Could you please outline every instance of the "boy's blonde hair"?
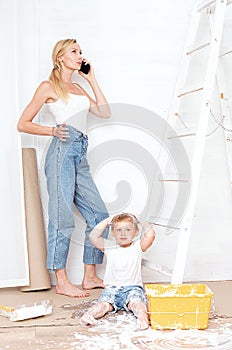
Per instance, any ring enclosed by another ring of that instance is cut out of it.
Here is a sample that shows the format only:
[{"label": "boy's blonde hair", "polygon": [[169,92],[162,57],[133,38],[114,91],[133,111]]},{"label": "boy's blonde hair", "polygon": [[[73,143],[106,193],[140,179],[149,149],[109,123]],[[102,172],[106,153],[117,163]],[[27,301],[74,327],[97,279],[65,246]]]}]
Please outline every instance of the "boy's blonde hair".
[{"label": "boy's blonde hair", "polygon": [[114,229],[114,225],[119,222],[126,221],[133,223],[136,229],[139,230],[138,223],[139,225],[139,222],[136,216],[130,213],[122,213],[113,217],[110,223],[112,230]]},{"label": "boy's blonde hair", "polygon": [[61,69],[60,67],[58,58],[63,55],[69,46],[75,43],[77,43],[76,39],[66,39],[58,41],[54,47],[52,55],[53,67],[52,71],[49,77],[49,79],[52,83],[55,91],[60,98],[67,103],[68,99],[68,91],[63,82],[61,78]]}]

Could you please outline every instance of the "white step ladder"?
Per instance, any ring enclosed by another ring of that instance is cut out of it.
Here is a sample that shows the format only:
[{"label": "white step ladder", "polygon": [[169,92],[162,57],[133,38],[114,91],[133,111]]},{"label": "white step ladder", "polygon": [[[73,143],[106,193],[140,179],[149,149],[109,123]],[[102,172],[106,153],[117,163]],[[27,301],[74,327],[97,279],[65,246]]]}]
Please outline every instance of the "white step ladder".
[{"label": "white step ladder", "polygon": [[[203,156],[208,125],[208,121],[211,109],[211,102],[217,71],[218,60],[220,55],[220,48],[226,9],[227,5],[232,1],[222,0],[210,0],[206,1],[201,1],[196,4],[193,10],[188,31],[186,45],[181,64],[181,70],[175,89],[168,120],[171,126],[175,129],[176,121],[180,119],[183,125],[184,119],[180,113],[182,100],[200,93],[199,109],[197,113],[198,121],[194,132],[177,133],[177,137],[183,137],[182,142],[185,143],[187,138],[195,137],[191,158],[191,190],[189,202],[179,227],[179,236],[176,257],[172,277],[171,284],[181,284],[183,280],[188,247],[198,191],[202,161]],[[202,85],[185,88],[186,84],[191,73],[191,63],[192,57],[197,55],[204,49],[208,49],[208,56],[205,62],[205,77]],[[196,44],[195,42],[201,22],[202,16],[207,11],[207,16],[211,16],[211,34],[208,40],[201,40]]]}]

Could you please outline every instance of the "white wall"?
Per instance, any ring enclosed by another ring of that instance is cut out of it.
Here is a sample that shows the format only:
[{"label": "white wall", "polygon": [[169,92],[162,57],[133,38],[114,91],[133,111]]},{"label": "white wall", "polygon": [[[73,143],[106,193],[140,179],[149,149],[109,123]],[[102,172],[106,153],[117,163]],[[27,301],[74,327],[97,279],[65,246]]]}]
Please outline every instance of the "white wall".
[{"label": "white wall", "polygon": [[[141,118],[145,118],[146,108],[154,112],[151,118],[152,140],[146,144],[149,137],[146,131],[135,123],[126,129],[119,116],[115,117],[118,128],[111,126],[105,126],[99,120],[100,129],[96,129],[96,120],[90,121],[90,126],[95,124],[94,130],[90,132],[90,160],[95,172],[95,178],[104,199],[109,207],[117,200],[117,183],[123,178],[131,186],[132,196],[123,209],[141,213],[150,199],[148,188],[148,174],[136,164],[121,156],[120,161],[101,163],[101,154],[96,146],[113,139],[128,141],[127,146],[134,144],[139,150],[143,148],[144,154],[148,154],[157,141],[155,132],[152,127],[156,112],[165,119],[169,110],[190,15],[194,0],[176,1],[167,0],[160,2],[151,0],[127,2],[120,0],[116,2],[109,2],[105,0],[91,1],[69,1],[65,3],[61,0],[51,1],[25,1],[28,16],[20,15],[26,20],[20,22],[20,38],[22,43],[20,80],[19,84],[21,109],[30,100],[34,86],[48,77],[52,67],[51,54],[54,43],[61,38],[74,37],[80,42],[84,55],[94,63],[96,76],[110,103],[126,103],[139,108],[144,107]],[[207,138],[207,142],[197,205],[189,250],[185,279],[198,280],[231,279],[231,255],[229,251],[231,244],[230,228],[232,223],[231,214],[232,205],[225,151],[223,131],[219,130]],[[168,235],[162,227],[156,226],[157,240],[147,257],[154,262],[172,269],[174,261],[178,235],[175,231]],[[79,243],[84,234],[76,229],[70,253],[68,269],[73,282],[80,283],[82,274],[82,247]],[[24,146],[37,144],[41,184],[41,192],[44,208],[45,220],[47,220],[47,196],[43,170],[43,160],[49,138],[28,138],[23,138]],[[156,181],[153,194],[159,200],[160,192]],[[40,114],[41,122],[49,124],[44,110]],[[227,26],[225,41],[229,41],[231,36]],[[155,280],[165,280],[162,275],[154,274]],[[151,154],[155,161],[160,162],[155,152]],[[211,119],[209,126],[209,132],[215,127]],[[94,163],[93,158],[99,159],[99,165]],[[198,69],[193,75],[200,76]],[[151,213],[152,207],[146,213]],[[122,105],[122,112],[126,111]],[[164,217],[164,221],[169,219]]]},{"label": "white wall", "polygon": [[6,287],[27,285],[29,280],[28,271],[27,251],[24,218],[23,187],[22,178],[21,151],[19,133],[18,135],[16,127],[18,116],[18,100],[17,77],[18,68],[17,51],[17,10],[16,1],[6,1],[2,0],[0,3],[0,37],[2,49],[2,53],[0,58],[1,72],[1,82],[0,86],[1,104],[1,126],[2,124],[0,155],[1,162],[0,183],[0,211],[1,223],[0,246],[0,287]]}]

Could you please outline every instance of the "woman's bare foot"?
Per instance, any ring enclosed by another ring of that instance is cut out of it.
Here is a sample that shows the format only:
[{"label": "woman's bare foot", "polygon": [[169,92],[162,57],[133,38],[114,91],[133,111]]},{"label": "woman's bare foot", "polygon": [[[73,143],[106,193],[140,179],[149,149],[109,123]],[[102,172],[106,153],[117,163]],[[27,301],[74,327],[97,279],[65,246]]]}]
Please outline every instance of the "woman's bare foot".
[{"label": "woman's bare foot", "polygon": [[96,272],[96,265],[92,264],[85,264],[84,267],[84,275],[82,283],[82,287],[84,290],[88,290],[98,288],[104,288],[103,280],[97,277]]},{"label": "woman's bare foot", "polygon": [[91,294],[89,292],[85,292],[78,288],[72,284],[70,283],[66,283],[68,284],[56,285],[56,293],[59,294],[64,295],[75,298],[75,297],[78,298],[83,297],[87,297]]},{"label": "woman's bare foot", "polygon": [[66,296],[79,298],[80,297],[87,297],[91,294],[89,292],[85,292],[73,285],[69,280],[67,276],[66,271],[65,269],[58,269],[60,270],[56,270],[56,293],[59,294],[66,295]]},{"label": "woman's bare foot", "polygon": [[83,290],[88,290],[98,288],[104,288],[103,280],[99,278],[96,276],[95,276],[91,278],[84,277],[83,281],[82,282],[82,286]]}]

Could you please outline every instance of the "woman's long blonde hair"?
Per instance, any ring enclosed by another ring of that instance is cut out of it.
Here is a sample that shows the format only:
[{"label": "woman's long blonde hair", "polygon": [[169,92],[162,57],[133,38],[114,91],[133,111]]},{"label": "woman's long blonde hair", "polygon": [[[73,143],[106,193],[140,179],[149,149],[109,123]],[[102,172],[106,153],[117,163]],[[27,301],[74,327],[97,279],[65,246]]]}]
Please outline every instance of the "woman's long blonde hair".
[{"label": "woman's long blonde hair", "polygon": [[66,49],[71,45],[75,43],[76,43],[76,39],[65,39],[57,42],[53,50],[52,57],[53,64],[53,68],[51,74],[50,73],[49,79],[52,83],[55,91],[60,98],[64,101],[66,102],[68,99],[68,91],[63,82],[61,78],[61,69],[58,58],[65,53]]}]

